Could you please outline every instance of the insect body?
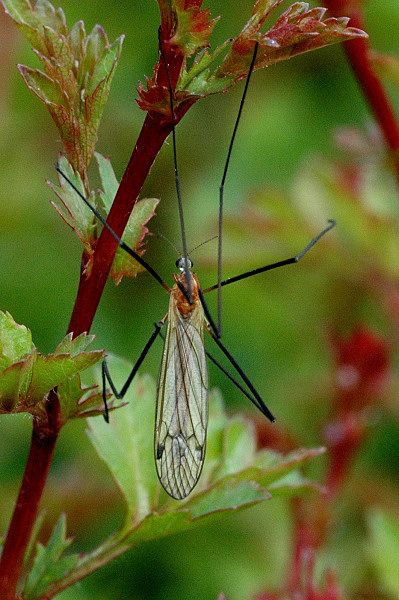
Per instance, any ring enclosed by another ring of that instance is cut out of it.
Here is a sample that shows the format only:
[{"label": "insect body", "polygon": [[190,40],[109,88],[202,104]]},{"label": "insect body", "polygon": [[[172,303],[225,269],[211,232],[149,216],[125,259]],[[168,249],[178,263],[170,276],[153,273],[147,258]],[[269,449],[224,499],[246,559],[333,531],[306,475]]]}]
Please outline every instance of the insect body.
[{"label": "insect body", "polygon": [[[198,294],[199,285],[197,277],[192,275],[192,301],[191,305],[177,284],[172,288],[167,319],[168,323],[158,389],[155,431],[155,454],[158,476],[165,490],[175,498],[185,498],[196,485],[201,472],[205,456],[206,434],[208,418],[208,375],[203,336],[206,320]],[[186,274],[175,275],[175,280],[187,290]]]},{"label": "insect body", "polygon": [[[118,245],[144,267],[151,276],[170,294],[168,314],[157,324],[120,391],[116,390],[105,359],[102,366],[103,396],[105,409],[104,416],[108,422],[107,394],[106,389],[109,384],[115,396],[119,399],[124,397],[134,377],[166,321],[167,329],[158,388],[155,430],[155,460],[159,479],[166,492],[174,498],[182,499],[188,496],[196,484],[200,476],[205,456],[208,415],[208,379],[206,357],[216,364],[244,395],[271,421],[276,420],[247,376],[221,340],[221,290],[225,286],[246,278],[277,268],[298,262],[335,224],[333,220],[296,255],[287,259],[252,270],[224,280],[221,276],[222,252],[222,215],[224,186],[232,149],[251,74],[254,68],[258,44],[255,43],[253,56],[229,147],[228,153],[219,192],[218,282],[202,291],[197,276],[191,271],[192,263],[188,257],[177,163],[175,129],[172,127],[174,167],[182,237],[183,255],[176,263],[179,273],[174,275],[175,284],[171,289],[152,266],[120,239],[101,214],[57,165],[57,171],[70,185],[118,243]],[[204,329],[208,332],[228,360],[241,382],[204,349]],[[218,297],[218,317],[216,326],[203,295],[217,289]],[[170,111],[174,123],[173,90],[169,79]],[[160,39],[160,51],[168,75],[168,66]]]}]

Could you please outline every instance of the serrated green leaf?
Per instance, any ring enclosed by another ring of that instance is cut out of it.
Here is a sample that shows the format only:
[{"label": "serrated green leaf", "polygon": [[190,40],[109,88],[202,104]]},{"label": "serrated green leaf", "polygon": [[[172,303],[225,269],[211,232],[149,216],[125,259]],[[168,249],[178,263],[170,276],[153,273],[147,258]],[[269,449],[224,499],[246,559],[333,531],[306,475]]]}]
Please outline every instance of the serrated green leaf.
[{"label": "serrated green leaf", "polygon": [[381,584],[385,590],[395,598],[399,598],[399,519],[381,510],[376,510],[370,513],[369,520],[369,525],[371,533],[370,553]]},{"label": "serrated green leaf", "polygon": [[72,355],[70,356],[75,356],[81,352],[84,352],[87,348],[93,341],[96,337],[94,335],[83,333],[73,339],[73,333],[69,333],[60,343],[55,350],[53,354],[63,354],[67,353]]},{"label": "serrated green leaf", "polygon": [[[145,198],[136,202],[133,209],[123,235],[123,241],[130,247],[134,249],[141,254],[143,241],[148,232],[146,225],[155,214],[155,210],[159,202],[157,198]],[[143,267],[122,249],[118,247],[113,263],[110,274],[115,283],[119,284],[123,276],[128,276],[133,277],[143,270]]]},{"label": "serrated green leaf", "polygon": [[33,348],[31,333],[25,326],[16,323],[9,313],[0,311],[0,371],[17,361],[32,350]]},{"label": "serrated green leaf", "polygon": [[63,514],[58,521],[46,546],[37,545],[36,554],[32,568],[25,583],[24,590],[24,600],[33,600],[43,595],[50,584],[55,581],[67,575],[74,569],[78,562],[79,556],[74,554],[62,556],[72,541],[66,538],[66,520]]},{"label": "serrated green leaf", "polygon": [[93,340],[93,336],[82,334],[73,340],[71,334],[65,337],[54,353],[47,356],[40,355],[32,344],[31,334],[26,328],[15,323],[10,314],[0,312],[0,340],[3,350],[2,358],[3,362],[3,368],[0,372],[0,413],[21,412],[29,412],[37,416],[45,412],[46,395],[55,387],[59,385],[59,390],[62,415],[65,421],[68,417],[77,416],[89,408],[94,410],[95,402],[99,404],[101,395],[91,387],[81,387],[80,372],[98,362],[104,357],[103,351],[86,351],[87,346]]},{"label": "serrated green leaf", "polygon": [[59,104],[63,105],[65,101],[65,97],[63,96],[58,84],[53,81],[53,80],[40,70],[30,68],[24,65],[19,65],[18,68],[28,88],[34,93],[45,103]]},{"label": "serrated green leaf", "polygon": [[[52,204],[65,222],[74,230],[84,246],[87,252],[91,253],[93,244],[96,238],[95,234],[96,228],[94,217],[89,209],[84,203],[82,199],[62,176],[58,173],[59,183],[58,187],[50,182],[48,184],[58,197],[61,202],[61,206],[52,202]],[[86,192],[80,176],[73,170],[66,157],[61,156],[58,163],[60,169],[86,198]]]},{"label": "serrated green leaf", "polygon": [[[141,520],[150,513],[155,506],[159,488],[156,475],[153,453],[153,435],[156,387],[154,382],[149,376],[144,377],[136,377],[126,397],[128,405],[114,413],[110,419],[110,424],[105,423],[103,419],[89,419],[88,435],[101,458],[105,461],[122,492],[128,508],[127,520],[129,524],[132,519]],[[118,382],[125,382],[131,368],[125,361],[111,357],[110,361],[110,370]]]},{"label": "serrated green leaf", "polygon": [[29,404],[35,404],[41,400],[50,390],[66,381],[71,377],[83,370],[95,364],[101,360],[103,356],[103,351],[93,351],[91,352],[82,352],[77,355],[72,356],[67,354],[51,354],[47,356],[38,355],[35,363],[33,367],[32,377],[27,395]]},{"label": "serrated green leaf", "polygon": [[40,99],[46,106],[57,126],[65,152],[74,171],[79,173],[82,179],[86,180],[88,166],[91,160],[97,138],[98,127],[109,92],[115,68],[120,56],[123,36],[110,45],[105,31],[97,24],[87,37],[82,22],[78,22],[69,30],[62,10],[54,8],[50,2],[41,0],[34,3],[5,0],[4,4],[7,11],[30,42],[43,65],[43,71],[21,65],[20,70],[27,85]]},{"label": "serrated green leaf", "polygon": [[221,478],[238,472],[246,468],[253,463],[255,458],[256,444],[253,425],[243,417],[237,416],[229,420],[224,430],[223,441],[223,461],[220,469],[216,475]]},{"label": "serrated green leaf", "polygon": [[110,160],[99,153],[95,151],[94,155],[96,159],[100,176],[103,192],[101,197],[102,197],[104,205],[104,210],[107,215],[110,210],[119,186],[119,183],[116,177]]},{"label": "serrated green leaf", "polygon": [[190,511],[194,519],[197,519],[218,512],[235,510],[253,505],[271,498],[271,494],[264,488],[259,485],[256,481],[230,478],[220,481],[210,489],[200,494],[194,495],[191,500],[185,503],[185,509]]},{"label": "serrated green leaf", "polygon": [[33,365],[36,355],[32,354],[27,356],[25,360],[14,363],[4,370],[0,375],[0,412],[4,413],[17,412],[24,412],[26,409],[24,403],[20,401],[23,400],[30,382]]},{"label": "serrated green leaf", "polygon": [[81,380],[79,375],[76,375],[58,385],[57,390],[58,396],[60,403],[61,413],[64,421],[68,420],[68,419],[81,416],[82,410],[86,410],[89,406],[98,405],[102,404],[102,393],[97,391],[93,392],[90,396],[90,400],[87,400],[88,404],[86,407],[83,397],[89,390],[81,385]]}]

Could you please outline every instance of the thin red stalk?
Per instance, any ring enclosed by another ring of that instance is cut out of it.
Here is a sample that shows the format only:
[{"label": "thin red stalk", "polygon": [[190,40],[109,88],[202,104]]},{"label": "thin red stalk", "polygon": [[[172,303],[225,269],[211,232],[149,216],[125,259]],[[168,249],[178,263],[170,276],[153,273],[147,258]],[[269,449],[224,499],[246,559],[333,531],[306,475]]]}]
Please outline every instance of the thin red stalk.
[{"label": "thin red stalk", "polygon": [[[139,193],[153,163],[163,143],[171,130],[171,125],[160,127],[160,120],[147,115],[141,132],[126,170],[124,174],[108,218],[108,223],[120,237],[123,232]],[[89,331],[109,273],[118,244],[105,227],[98,240],[89,278],[82,274],[75,304],[68,329],[76,336],[85,331]]]},{"label": "thin red stalk", "polygon": [[[374,70],[370,57],[370,42],[362,37],[345,43],[344,48],[349,62],[357,78],[363,93],[377,121],[384,136],[387,146],[392,152],[392,158],[398,182],[399,184],[399,125],[391,103],[378,76]],[[355,1],[355,7],[351,7],[352,3],[347,0],[325,0],[326,6],[337,16],[350,16],[350,26],[365,30],[363,16],[360,6]]]},{"label": "thin red stalk", "polygon": [[0,563],[0,599],[5,600],[14,600],[18,582],[21,572],[26,548],[30,540],[38,509],[51,464],[53,454],[59,431],[59,407],[57,395],[53,393],[53,398],[49,399],[47,420],[40,421],[34,418],[30,451],[16,504],[4,545]]},{"label": "thin red stalk", "polygon": [[307,522],[304,512],[304,504],[302,498],[294,498],[291,502],[291,506],[293,517],[294,528],[293,535],[293,544],[292,561],[288,575],[286,592],[287,591],[288,595],[294,594],[297,590],[301,589],[301,585],[303,570],[303,559],[306,553],[315,549],[315,542],[311,524]]}]

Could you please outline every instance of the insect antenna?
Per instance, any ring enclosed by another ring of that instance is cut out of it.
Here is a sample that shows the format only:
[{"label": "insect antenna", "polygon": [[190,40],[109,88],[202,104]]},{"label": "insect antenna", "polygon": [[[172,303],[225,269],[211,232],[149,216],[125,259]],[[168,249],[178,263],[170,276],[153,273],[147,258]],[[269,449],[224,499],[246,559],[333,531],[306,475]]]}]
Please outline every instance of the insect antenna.
[{"label": "insect antenna", "polygon": [[221,337],[222,331],[222,274],[223,226],[224,189],[232,152],[245,101],[250,81],[255,65],[259,44],[259,42],[256,42],[249,70],[246,79],[244,89],[229,145],[221,182],[219,188],[219,205],[218,228],[218,252],[217,277],[218,281],[217,310],[217,325],[218,337]]},{"label": "insect antenna", "polygon": [[187,292],[189,303],[192,304],[192,283],[191,274],[188,267],[188,251],[185,224],[182,199],[179,170],[178,166],[175,121],[176,121],[174,108],[173,95],[173,90],[170,76],[169,67],[166,57],[161,36],[161,27],[158,31],[159,47],[160,53],[165,66],[165,68],[169,93],[169,100],[172,123],[172,139],[173,151],[174,173],[175,185],[177,197],[179,217],[182,242],[182,250],[184,261],[184,269],[187,285]]}]

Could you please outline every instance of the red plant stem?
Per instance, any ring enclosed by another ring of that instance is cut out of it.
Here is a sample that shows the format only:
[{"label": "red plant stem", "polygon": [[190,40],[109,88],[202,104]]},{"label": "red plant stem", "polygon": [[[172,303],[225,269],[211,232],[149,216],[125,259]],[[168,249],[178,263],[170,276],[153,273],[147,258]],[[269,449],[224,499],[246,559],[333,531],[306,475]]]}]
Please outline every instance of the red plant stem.
[{"label": "red plant stem", "polygon": [[0,600],[14,600],[17,586],[23,563],[26,548],[30,540],[38,509],[51,464],[53,454],[59,431],[59,403],[55,392],[52,392],[53,399],[49,399],[47,419],[42,421],[34,418],[30,451],[19,493],[4,545],[0,563]]},{"label": "red plant stem", "polygon": [[[352,68],[364,95],[377,121],[384,136],[387,146],[392,152],[392,157],[397,179],[399,184],[399,125],[391,103],[378,76],[375,72],[370,57],[370,44],[367,38],[359,38],[345,43],[344,48],[347,58]],[[350,16],[349,26],[364,29],[364,22],[361,8],[356,1],[355,6],[347,0],[325,0],[326,6],[337,16]]]},{"label": "red plant stem", "polygon": [[[141,132],[126,170],[124,174],[108,218],[108,223],[118,235],[121,237],[142,186],[148,174],[152,164],[162,145],[171,130],[171,125],[160,127],[160,120],[147,115]],[[76,336],[85,331],[89,331],[109,273],[118,244],[105,227],[98,240],[93,260],[92,270],[88,278],[82,273],[76,300],[68,330]]]}]

